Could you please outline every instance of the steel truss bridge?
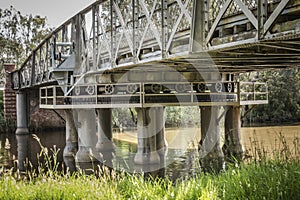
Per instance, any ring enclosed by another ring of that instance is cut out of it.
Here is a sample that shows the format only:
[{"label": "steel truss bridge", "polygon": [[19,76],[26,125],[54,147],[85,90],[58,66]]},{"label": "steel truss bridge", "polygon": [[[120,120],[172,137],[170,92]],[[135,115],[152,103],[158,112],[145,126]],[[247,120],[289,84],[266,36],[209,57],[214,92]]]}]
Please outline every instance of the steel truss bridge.
[{"label": "steel truss bridge", "polygon": [[242,83],[239,79],[239,74],[245,72],[294,67],[298,67],[300,63],[300,0],[140,0],[99,0],[84,9],[55,30],[35,49],[18,70],[12,73],[13,89],[20,90],[39,88],[40,92],[40,107],[52,109],[85,108],[107,108],[128,106],[135,107],[147,107],[154,104],[171,105],[231,105],[260,104],[268,102],[268,91],[265,83],[253,82]]}]

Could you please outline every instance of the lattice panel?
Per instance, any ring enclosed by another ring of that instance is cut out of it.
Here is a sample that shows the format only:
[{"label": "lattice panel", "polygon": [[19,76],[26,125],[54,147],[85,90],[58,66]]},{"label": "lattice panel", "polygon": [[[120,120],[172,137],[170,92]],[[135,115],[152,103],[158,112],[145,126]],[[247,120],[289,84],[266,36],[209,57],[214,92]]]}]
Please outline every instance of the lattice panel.
[{"label": "lattice panel", "polygon": [[133,3],[132,0],[128,0],[122,1],[118,0],[114,5],[115,19],[115,24],[116,28],[115,39],[116,43],[115,44],[116,54],[120,53],[119,52],[119,51],[126,52],[133,52],[133,25],[132,21],[133,17],[133,6],[132,8]]},{"label": "lattice panel", "polygon": [[139,15],[138,20],[138,28],[137,32],[136,41],[140,41],[138,43],[138,54],[140,53],[141,49],[146,48],[150,45],[149,44],[150,42],[153,46],[157,46],[158,45],[161,49],[161,35],[162,31],[161,14],[161,1],[159,0],[140,0],[138,4],[138,11]]},{"label": "lattice panel", "polygon": [[[181,19],[177,29],[178,32],[190,29],[191,23],[191,21],[186,17],[185,13],[182,13],[183,12],[181,6],[180,8],[179,2],[186,10],[188,15],[191,17],[192,16],[193,0],[180,0],[176,1],[173,1],[173,2],[169,4],[168,13],[168,18],[169,16],[168,23],[168,29],[171,30],[173,29],[175,24],[178,19],[178,15],[179,16],[182,14],[183,14],[182,19]],[[187,1],[187,5],[186,8],[185,7]]]},{"label": "lattice panel", "polygon": [[97,17],[98,27],[98,31],[99,31],[98,35],[97,50],[98,50],[96,59],[98,64],[98,68],[102,68],[102,64],[107,62],[111,62],[111,29],[112,25],[111,23],[110,2],[108,1],[99,6],[99,12]]},{"label": "lattice panel", "polygon": [[[213,22],[217,16],[221,9],[224,5],[226,1],[227,0],[221,0],[213,1],[213,0],[209,3],[211,3],[210,10],[210,20]],[[230,5],[226,12],[225,11],[224,17],[226,17],[234,15],[239,13],[242,12],[238,5],[233,0]],[[257,8],[257,0],[242,0],[242,1],[246,6],[247,7],[251,10]]]}]

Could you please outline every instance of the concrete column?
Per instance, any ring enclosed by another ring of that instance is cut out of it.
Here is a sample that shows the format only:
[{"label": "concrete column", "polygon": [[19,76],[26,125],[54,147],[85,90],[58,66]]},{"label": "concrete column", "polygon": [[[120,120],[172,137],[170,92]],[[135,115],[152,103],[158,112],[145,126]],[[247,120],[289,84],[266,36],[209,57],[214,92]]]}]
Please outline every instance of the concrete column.
[{"label": "concrete column", "polygon": [[95,110],[91,109],[79,109],[78,111],[77,109],[78,117],[78,143],[79,147],[78,151],[76,155],[76,160],[78,165],[81,169],[85,170],[86,173],[91,173],[94,171],[93,170],[97,169],[98,162],[96,162],[95,155],[94,156],[95,150],[95,146],[97,142],[96,129],[96,117]]},{"label": "concrete column", "polygon": [[17,106],[17,123],[16,136],[17,142],[18,162],[18,167],[20,171],[25,171],[26,169],[25,162],[28,157],[28,150],[29,134],[28,125],[27,106],[26,93],[18,90],[17,95],[17,102],[16,100]]},{"label": "concrete column", "polygon": [[157,112],[155,114],[156,124],[156,128],[155,128],[157,132],[156,137],[156,148],[161,156],[162,153],[164,155],[167,150],[168,146],[167,141],[165,137],[165,123],[164,114],[165,110],[164,107],[157,107],[155,108],[151,108],[156,110],[153,111]]},{"label": "concrete column", "polygon": [[200,162],[202,167],[205,172],[218,172],[223,169],[224,161],[224,157],[220,144],[220,135],[219,118],[218,120],[219,114],[219,107],[217,106],[207,106],[205,107],[200,107],[201,111],[201,131],[200,154]]},{"label": "concrete column", "polygon": [[158,153],[160,157],[160,166],[158,171],[156,175],[156,177],[164,178],[165,176],[166,158],[168,147],[167,141],[165,135],[165,111],[164,107],[155,107],[157,108],[152,108],[155,112],[156,123],[156,127],[155,129],[157,133],[156,136],[156,148]]},{"label": "concrete column", "polygon": [[241,107],[239,106],[228,106],[228,108],[227,112],[225,116],[225,142],[223,148],[223,150],[226,156],[229,160],[233,159],[239,161],[241,161],[243,157],[243,148],[241,142]]},{"label": "concrete column", "polygon": [[98,134],[98,141],[96,145],[96,158],[103,164],[110,167],[113,167],[113,162],[115,150],[115,146],[112,140],[112,110],[110,109],[96,109],[97,116]]},{"label": "concrete column", "polygon": [[28,123],[27,106],[27,102],[26,93],[21,91],[17,92],[17,125],[16,134],[28,134],[29,132],[28,127]]},{"label": "concrete column", "polygon": [[75,156],[78,150],[78,135],[73,115],[73,110],[65,110],[66,118],[66,146],[65,146],[63,154],[64,162],[67,168],[69,168],[69,171],[72,172],[76,171],[75,158]]},{"label": "concrete column", "polygon": [[136,109],[137,113],[137,118],[138,144],[138,148],[137,153],[134,159],[134,162],[139,165],[145,165],[143,166],[155,164],[158,165],[160,162],[160,157],[157,151],[156,144],[156,119],[155,112],[153,108],[138,108]]}]

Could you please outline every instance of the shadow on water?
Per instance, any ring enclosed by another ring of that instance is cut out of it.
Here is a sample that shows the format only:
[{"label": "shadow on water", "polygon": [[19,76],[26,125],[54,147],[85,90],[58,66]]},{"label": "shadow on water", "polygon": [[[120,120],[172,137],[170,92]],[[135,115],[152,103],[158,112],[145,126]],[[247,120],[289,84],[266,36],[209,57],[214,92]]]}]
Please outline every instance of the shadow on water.
[{"label": "shadow on water", "polygon": [[[1,137],[0,156],[0,167],[3,166],[10,168],[16,166],[15,160],[17,160],[18,153],[17,152],[17,142],[16,135],[11,133],[0,133]],[[65,144],[65,131],[55,131],[53,132],[31,133],[38,136],[43,146],[49,149],[54,147],[59,151],[57,156],[59,164],[63,162],[63,151]],[[28,145],[28,159],[34,168],[38,166],[39,161],[38,156],[41,151],[41,148],[37,141],[30,134]]]},{"label": "shadow on water", "polygon": [[[167,177],[171,180],[176,180],[194,176],[200,172],[200,168],[198,151],[194,148],[177,148],[174,146],[182,144],[174,142],[170,142],[169,147],[172,146],[166,152],[165,156],[163,156],[164,164],[158,168],[158,173],[162,173],[164,177]],[[276,127],[262,127],[242,128],[242,142],[246,151],[251,145],[249,138],[256,137],[257,141],[265,147],[269,148],[270,152],[277,146],[276,139],[278,142],[278,133],[284,135],[289,145],[293,145],[293,138],[300,137],[300,126],[280,126]],[[137,151],[137,146],[136,141],[132,142],[118,139],[114,139],[116,149],[114,163],[114,167],[118,170],[133,172],[139,172],[139,166],[134,164],[134,157]],[[14,160],[17,160],[17,142],[15,134],[5,134],[1,133],[0,136],[1,143],[0,144],[0,166],[12,167],[15,166]],[[54,147],[59,150],[57,159],[59,163],[63,163],[63,150],[65,146],[65,131],[50,131],[48,132],[34,133],[40,138],[41,144],[49,149]],[[37,141],[31,136],[28,148],[29,152],[29,159],[34,167],[38,166],[38,154],[40,153],[41,149]],[[182,137],[187,138],[188,130],[186,134],[183,130],[180,134],[179,140],[182,141]],[[172,139],[168,130],[166,135],[168,142],[173,140]]]},{"label": "shadow on water", "polygon": [[[194,175],[201,170],[198,161],[194,157],[198,155],[196,150],[189,150],[185,152],[181,149],[169,149],[165,155],[165,165],[157,170],[156,172],[160,174],[159,176],[167,177],[171,180],[176,180],[185,177],[189,177]],[[135,154],[137,151],[137,145],[133,143],[116,140],[115,139],[116,151],[114,162],[114,167],[118,170],[122,171],[137,172],[139,171],[139,166],[136,166],[133,161]],[[17,142],[15,134],[9,134],[1,133],[0,160],[0,167],[4,166],[10,168],[16,165],[15,160],[17,160]],[[55,131],[53,132],[33,133],[38,136],[43,146],[49,149],[54,147],[59,150],[58,155],[58,162],[63,164],[63,151],[65,144],[65,131]],[[36,168],[39,162],[38,159],[38,154],[40,153],[41,149],[37,141],[31,135],[28,150],[29,159],[33,167]]]}]

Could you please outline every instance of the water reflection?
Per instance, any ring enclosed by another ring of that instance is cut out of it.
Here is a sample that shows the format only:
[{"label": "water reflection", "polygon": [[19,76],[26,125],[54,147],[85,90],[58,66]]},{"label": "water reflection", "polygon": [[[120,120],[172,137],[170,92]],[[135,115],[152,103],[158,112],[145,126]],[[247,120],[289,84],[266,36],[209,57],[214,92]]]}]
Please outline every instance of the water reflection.
[{"label": "water reflection", "polygon": [[[160,166],[153,166],[157,169],[156,173],[161,177],[165,176],[172,180],[176,180],[193,176],[200,172],[199,158],[197,147],[197,141],[200,141],[199,136],[200,130],[190,129],[180,130],[166,130],[166,137],[169,143],[169,148],[164,155],[160,155],[162,160],[164,160]],[[254,140],[260,145],[271,152],[278,148],[279,144],[279,133],[284,136],[287,144],[292,148],[295,144],[295,138],[300,138],[300,126],[280,126],[274,127],[242,128],[242,140],[245,150],[250,149],[253,144],[250,142]],[[128,133],[118,133],[114,135],[114,141],[117,147],[113,165],[116,169],[121,170],[140,172],[142,167],[134,164],[134,157],[137,150],[137,141],[135,132],[133,131]],[[2,132],[0,139],[1,139],[0,152],[0,166],[12,167],[16,163],[12,162],[17,159],[17,142],[15,134],[3,134]],[[65,146],[65,131],[54,131],[50,132],[34,133],[40,138],[41,144],[49,149],[55,145],[58,150],[58,162],[63,164],[63,150]],[[37,166],[38,162],[37,155],[40,153],[41,149],[37,141],[30,134],[29,141],[29,159],[33,166]],[[189,134],[192,132],[197,134]],[[300,152],[295,152],[299,154]]]},{"label": "water reflection", "polygon": [[[17,152],[17,139],[15,134],[9,133],[1,133],[1,143],[0,166],[4,166],[10,168],[17,164],[13,161],[17,160],[18,153]],[[62,155],[65,144],[65,132],[63,131],[51,131],[53,132],[33,133],[33,134],[37,135],[41,142],[41,144],[49,149],[56,147],[57,150],[59,151],[57,156],[59,164],[63,162],[63,155]],[[28,142],[28,159],[31,163],[33,167],[34,167],[38,166],[39,160],[38,161],[38,156],[41,151],[41,148],[37,141],[31,136],[33,135],[29,135]],[[6,148],[3,144],[7,143]],[[6,160],[6,163],[1,161]]]},{"label": "water reflection", "polygon": [[[156,166],[152,166],[157,168],[156,172],[160,173],[159,176],[161,177],[163,173],[167,177],[171,180],[177,180],[186,177],[190,177],[195,175],[200,172],[200,168],[198,156],[198,151],[195,149],[187,149],[189,150],[181,149],[177,149],[171,148],[166,151],[164,156],[161,155],[161,160],[164,159],[163,166],[158,167]],[[126,142],[118,140],[114,140],[117,147],[116,150],[115,166],[117,170],[124,170],[133,172],[140,172],[140,166],[134,164],[134,157],[137,150],[137,145],[134,143]]]}]

